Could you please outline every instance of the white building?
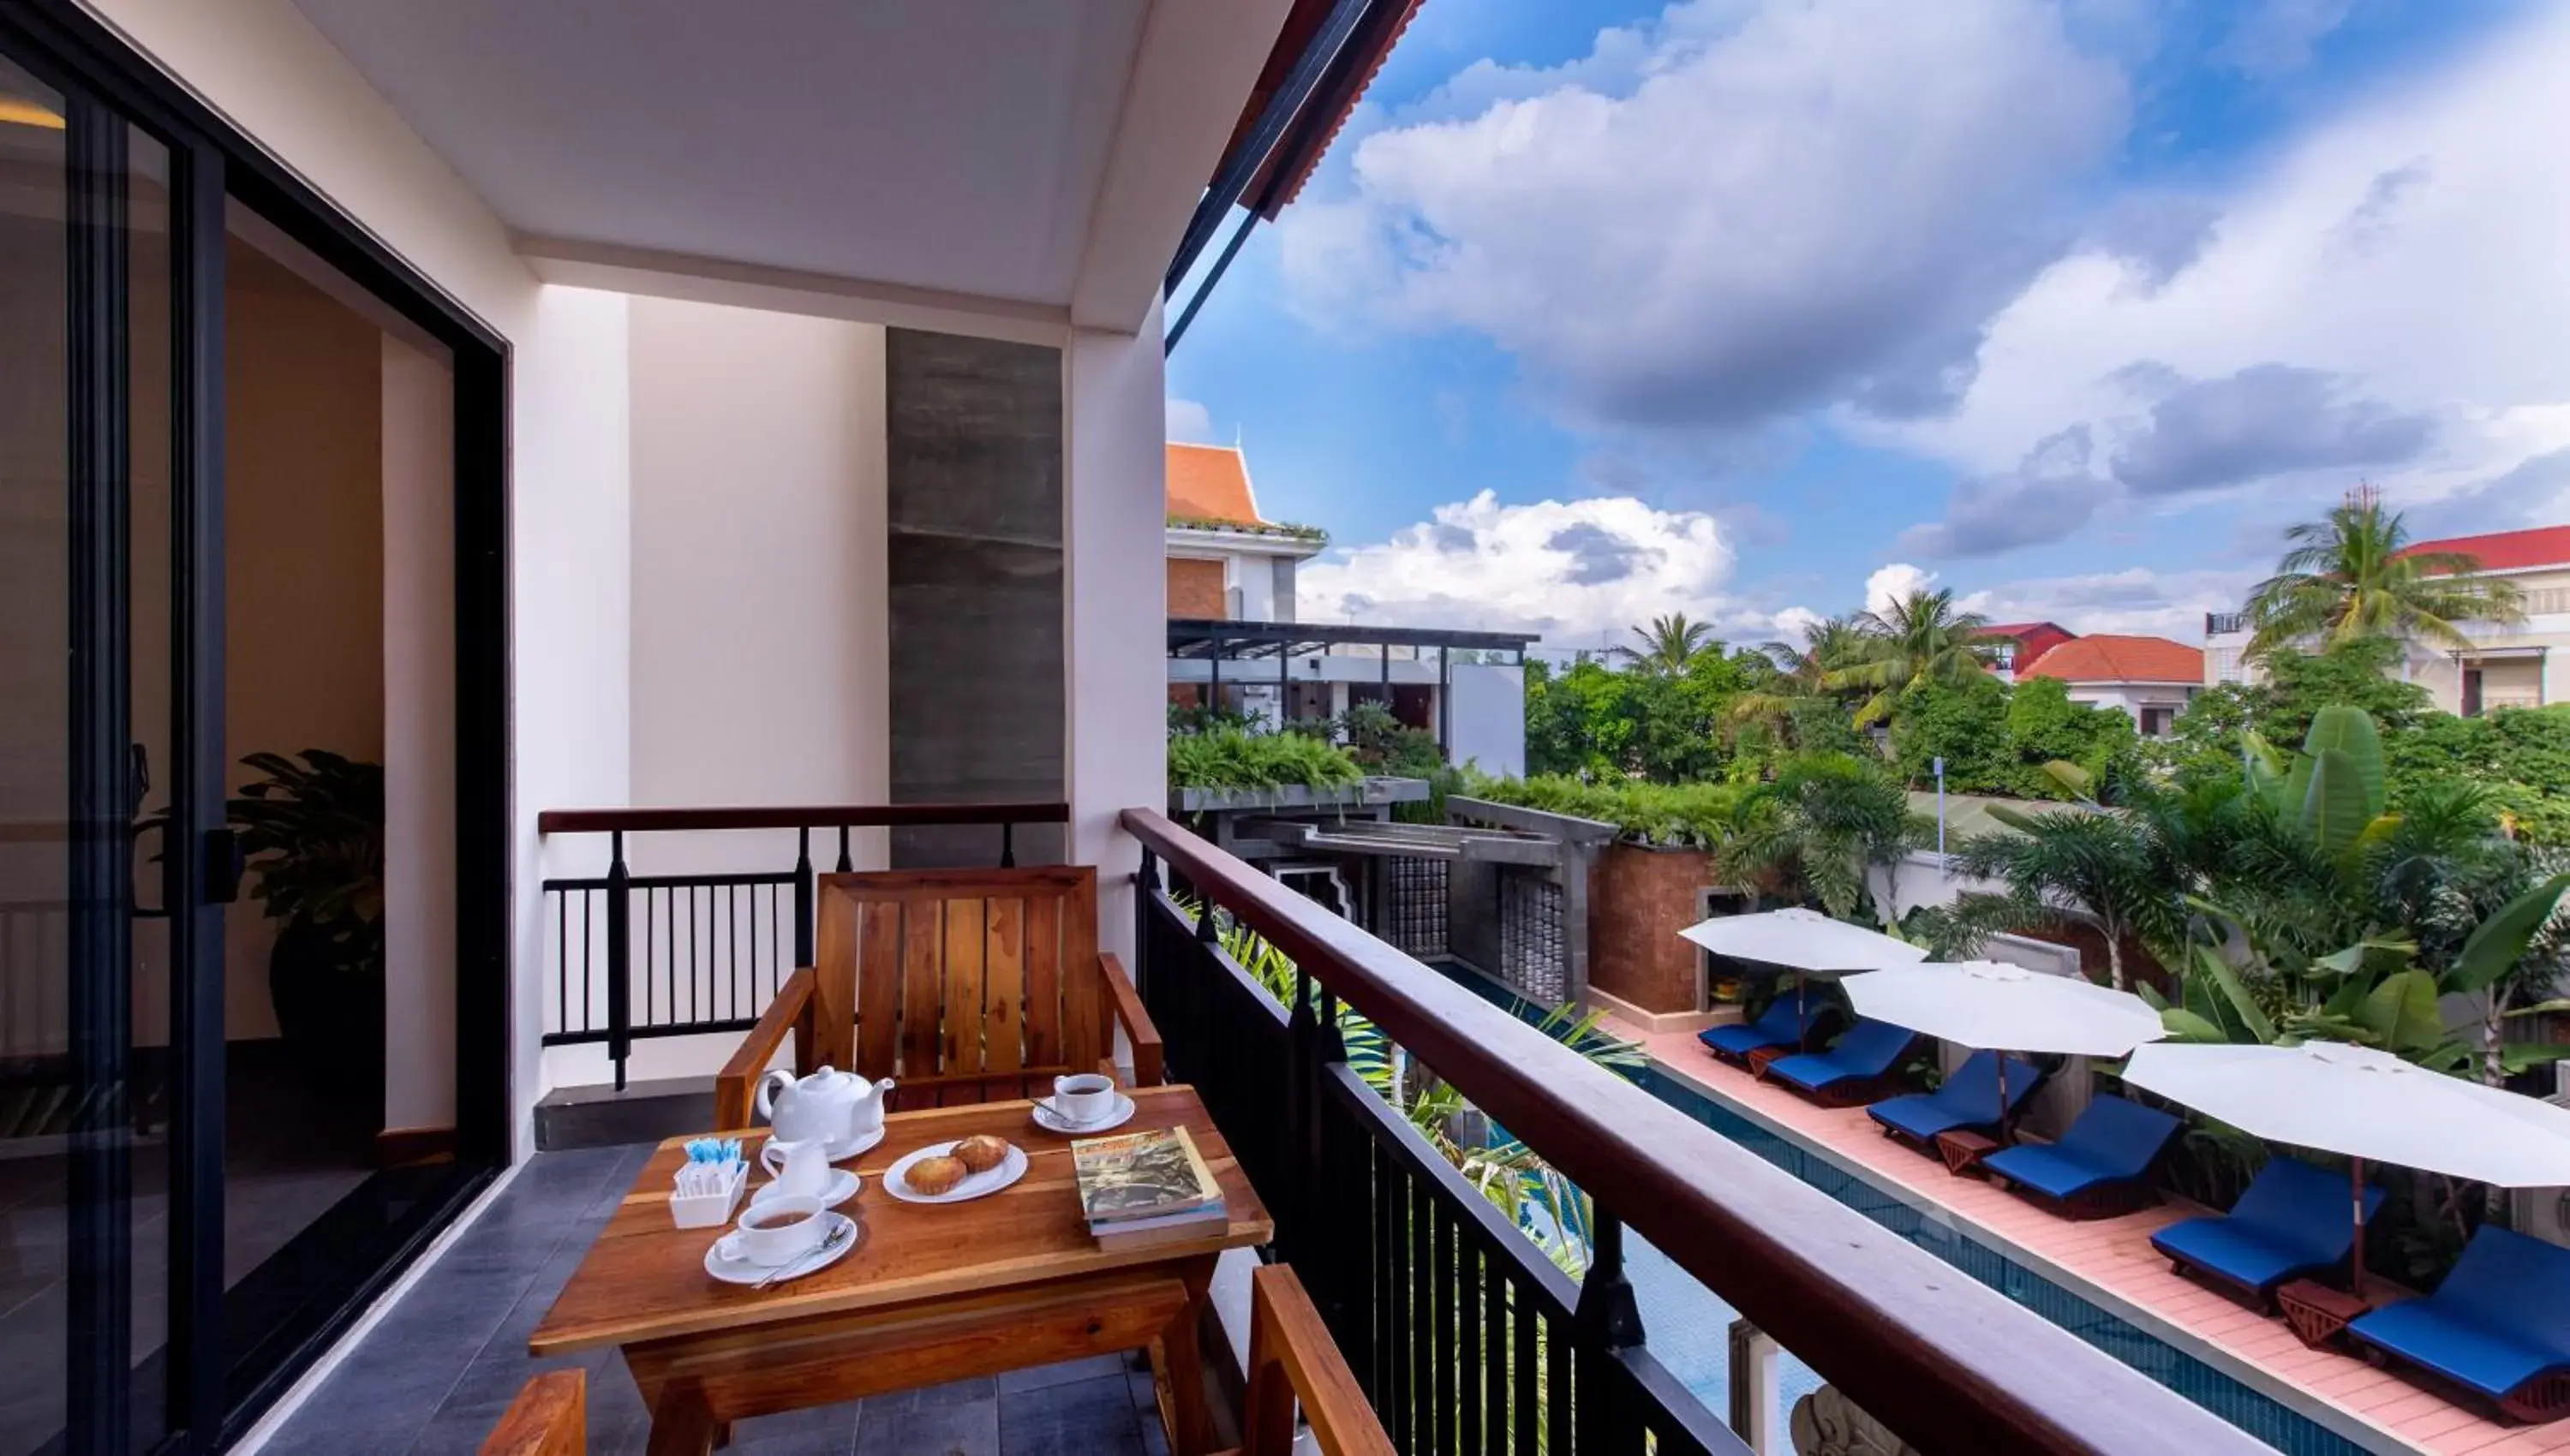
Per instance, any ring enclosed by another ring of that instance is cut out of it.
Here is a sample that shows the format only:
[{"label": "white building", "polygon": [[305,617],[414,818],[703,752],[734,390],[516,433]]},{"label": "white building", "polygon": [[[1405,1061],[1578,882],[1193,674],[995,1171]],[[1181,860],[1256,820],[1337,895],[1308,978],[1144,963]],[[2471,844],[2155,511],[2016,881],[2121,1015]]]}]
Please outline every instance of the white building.
[{"label": "white building", "polygon": [[2175,718],[2205,684],[2204,651],[2160,636],[2099,634],[2063,641],[2016,671],[2019,682],[2045,676],[2065,682],[2072,701],[2124,711],[2146,738],[2166,736]]},{"label": "white building", "polygon": [[[2419,542],[2406,548],[2410,552],[2458,552],[2478,559],[2482,575],[2514,583],[2522,594],[2526,620],[2506,626],[2474,621],[2457,623],[2472,643],[2468,651],[2413,641],[2391,671],[2426,688],[2436,709],[2469,717],[2499,707],[2537,707],[2570,700],[2570,525],[2544,528]],[[2206,614],[2206,684],[2255,680],[2256,668],[2245,655],[2253,633],[2246,612],[2221,612]]]},{"label": "white building", "polygon": [[1168,444],[1166,552],[1170,702],[1190,706],[1217,702],[1275,723],[1333,717],[1364,701],[1382,702],[1403,724],[1433,733],[1452,761],[1505,777],[1523,773],[1523,651],[1537,639],[1532,634],[1306,622],[1298,614],[1295,596],[1296,565],[1326,548],[1326,535],[1313,528],[1269,522],[1261,514],[1244,455],[1237,448]]}]

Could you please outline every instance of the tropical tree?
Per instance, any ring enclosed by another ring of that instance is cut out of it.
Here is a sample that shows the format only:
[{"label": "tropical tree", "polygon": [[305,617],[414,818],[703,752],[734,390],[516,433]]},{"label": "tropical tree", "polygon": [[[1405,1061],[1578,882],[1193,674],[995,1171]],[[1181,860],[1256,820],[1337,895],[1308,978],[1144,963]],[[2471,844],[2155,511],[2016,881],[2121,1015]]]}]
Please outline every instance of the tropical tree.
[{"label": "tropical tree", "polygon": [[1824,673],[1824,684],[1833,689],[1858,689],[1870,694],[1855,712],[1860,727],[1888,717],[1903,692],[1929,683],[1960,683],[1983,671],[1991,649],[1982,639],[1988,620],[1980,613],[1956,610],[1951,589],[1922,589],[1891,601],[1884,609],[1861,612],[1855,621],[1863,640],[1855,662]]},{"label": "tropical tree", "polygon": [[1724,874],[1736,884],[1774,873],[1792,876],[1834,917],[1853,918],[1866,897],[1866,872],[1880,866],[1893,874],[1891,904],[1878,908],[1888,923],[1899,920],[1897,867],[1910,853],[1934,844],[1934,820],[1911,811],[1906,791],[1881,770],[1844,755],[1809,755],[1788,762],[1772,781],[1750,788],[1735,807],[1732,837],[1719,856]]},{"label": "tropical tree", "polygon": [[2255,630],[2247,653],[2255,658],[2312,639],[2332,644],[2366,638],[2415,639],[2458,650],[2471,644],[2457,624],[2468,619],[2512,624],[2524,620],[2522,593],[2511,581],[2479,576],[2480,560],[2465,552],[2412,550],[2402,514],[2386,511],[2375,488],[2360,485],[2322,521],[2295,525],[2286,534],[2293,546],[2281,559],[2276,573],[2253,589],[2247,606]]},{"label": "tropical tree", "polygon": [[1859,660],[1867,642],[1853,614],[1824,618],[1806,625],[1800,645],[1778,640],[1763,643],[1755,650],[1776,664],[1777,674],[1760,687],[1738,695],[1729,709],[1735,724],[1760,724],[1780,733],[1810,708],[1831,702],[1828,675]]},{"label": "tropical tree", "polygon": [[1641,647],[1620,646],[1613,649],[1616,656],[1630,666],[1644,672],[1674,675],[1683,672],[1692,658],[1711,640],[1711,624],[1690,619],[1682,612],[1655,616],[1649,624],[1630,628]]},{"label": "tropical tree", "polygon": [[2153,819],[2112,810],[2064,810],[2031,815],[1994,807],[1990,815],[2012,832],[1977,836],[1960,847],[1954,867],[1964,875],[2007,884],[2005,896],[1965,895],[1948,913],[1961,920],[2005,920],[2016,926],[2079,924],[2095,930],[2105,942],[2110,984],[2117,990],[2130,989],[2122,952],[2127,935],[2163,944],[2181,937],[2186,916],[2179,884],[2168,878],[2169,858],[2155,841]]}]

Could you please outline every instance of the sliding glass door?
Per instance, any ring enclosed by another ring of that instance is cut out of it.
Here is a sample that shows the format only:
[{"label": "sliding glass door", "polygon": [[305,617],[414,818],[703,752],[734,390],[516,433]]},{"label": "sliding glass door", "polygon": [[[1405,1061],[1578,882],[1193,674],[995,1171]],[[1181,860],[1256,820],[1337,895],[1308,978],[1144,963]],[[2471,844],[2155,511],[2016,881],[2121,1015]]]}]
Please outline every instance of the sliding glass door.
[{"label": "sliding glass door", "polygon": [[209,861],[220,848],[219,720],[220,565],[199,529],[220,505],[207,450],[201,281],[184,272],[211,187],[210,165],[29,56],[0,53],[0,336],[9,340],[0,412],[0,1349],[8,1394],[0,1412],[0,1451],[149,1451],[219,1410],[219,1372],[202,1357],[202,1314],[220,1237],[196,1158],[211,1109],[185,1089],[204,1074],[204,991],[222,979]]}]

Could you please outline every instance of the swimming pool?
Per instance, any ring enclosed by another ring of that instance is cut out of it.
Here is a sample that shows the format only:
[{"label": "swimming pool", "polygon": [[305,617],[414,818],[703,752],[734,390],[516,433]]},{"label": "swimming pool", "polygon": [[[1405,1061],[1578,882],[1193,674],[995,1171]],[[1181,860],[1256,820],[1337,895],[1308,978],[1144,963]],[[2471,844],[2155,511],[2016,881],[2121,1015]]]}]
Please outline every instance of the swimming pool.
[{"label": "swimming pool", "polygon": [[[1637,1083],[1709,1128],[2016,1302],[2289,1456],[2364,1456],[2366,1449],[1960,1232],[1945,1221],[1731,1110],[1653,1063],[1634,1075]],[[1628,1260],[1628,1275],[1635,1286],[1647,1344],[1720,1417],[1728,1415],[1730,1306],[1658,1252],[1645,1249]],[[1470,970],[1446,965],[1448,975],[1528,1021],[1541,1020],[1542,1011]],[[1818,1380],[1790,1354],[1784,1364],[1788,1403],[1798,1395],[1797,1379]]]}]

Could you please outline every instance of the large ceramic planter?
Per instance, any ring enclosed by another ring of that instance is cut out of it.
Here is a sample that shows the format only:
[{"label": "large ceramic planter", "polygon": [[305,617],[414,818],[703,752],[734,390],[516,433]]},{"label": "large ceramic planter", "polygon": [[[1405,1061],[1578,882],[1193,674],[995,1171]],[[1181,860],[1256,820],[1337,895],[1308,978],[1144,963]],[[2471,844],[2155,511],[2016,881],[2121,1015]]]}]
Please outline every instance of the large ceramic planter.
[{"label": "large ceramic planter", "polygon": [[380,1099],[385,1059],[384,986],[380,940],[356,947],[337,939],[326,928],[289,920],[276,939],[269,958],[269,986],[280,1032],[291,1060],[317,1093],[337,1097]]}]

